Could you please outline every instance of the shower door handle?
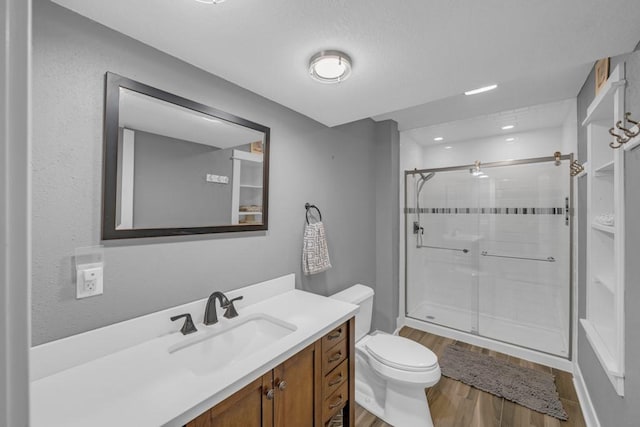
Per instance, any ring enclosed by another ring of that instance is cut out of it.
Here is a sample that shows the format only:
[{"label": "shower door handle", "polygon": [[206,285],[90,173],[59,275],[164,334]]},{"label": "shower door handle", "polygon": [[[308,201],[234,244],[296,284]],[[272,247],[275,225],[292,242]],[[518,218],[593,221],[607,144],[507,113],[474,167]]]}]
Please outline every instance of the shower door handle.
[{"label": "shower door handle", "polygon": [[463,248],[465,249],[452,248],[435,246],[421,245],[417,245],[417,248],[426,248],[435,249],[446,250],[457,251],[465,253],[465,254],[469,252],[469,249]]},{"label": "shower door handle", "polygon": [[486,251],[482,251],[481,254],[483,256],[493,257],[504,258],[512,259],[527,260],[535,261],[550,262],[554,262],[556,261],[554,257],[550,256],[546,258],[540,258],[522,257],[503,255],[490,254]]}]

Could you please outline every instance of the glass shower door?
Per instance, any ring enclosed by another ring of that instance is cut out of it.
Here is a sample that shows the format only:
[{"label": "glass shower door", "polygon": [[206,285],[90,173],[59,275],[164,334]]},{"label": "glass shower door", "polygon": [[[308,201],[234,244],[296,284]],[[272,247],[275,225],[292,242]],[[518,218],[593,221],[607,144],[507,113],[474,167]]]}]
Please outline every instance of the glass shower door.
[{"label": "glass shower door", "polygon": [[428,172],[405,176],[406,200],[406,295],[406,316],[418,320],[426,321],[467,332],[476,333],[478,329],[478,260],[477,253],[479,242],[478,228],[477,191],[478,181],[466,170]]},{"label": "glass shower door", "polygon": [[570,350],[570,311],[571,307],[570,246],[571,223],[570,212],[571,184],[569,174],[569,159],[558,162],[546,158],[482,165],[481,169],[464,167],[407,172],[405,176],[406,266],[405,314],[409,318],[428,322],[566,358]]},{"label": "glass shower door", "polygon": [[487,178],[480,180],[477,190],[481,213],[479,217],[479,233],[482,237],[479,246],[478,323],[479,335],[565,357],[569,355],[570,263],[570,221],[569,210],[570,192],[569,161],[565,160],[556,165],[553,161],[493,167],[484,170]]}]

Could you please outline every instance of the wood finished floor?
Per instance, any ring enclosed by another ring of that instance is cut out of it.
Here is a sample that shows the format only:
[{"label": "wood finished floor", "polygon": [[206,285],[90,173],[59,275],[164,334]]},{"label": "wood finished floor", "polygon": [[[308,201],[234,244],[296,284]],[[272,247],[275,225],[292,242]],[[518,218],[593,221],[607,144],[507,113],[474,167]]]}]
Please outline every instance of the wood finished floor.
[{"label": "wood finished floor", "polygon": [[[519,405],[443,376],[437,385],[427,390],[427,397],[435,427],[586,427],[573,384],[571,374],[517,358],[460,342],[456,343],[472,350],[508,360],[513,363],[530,368],[553,373],[556,379],[556,386],[563,405],[569,416],[568,421],[561,421],[555,418],[541,414]],[[405,327],[400,330],[400,335],[411,339],[428,347],[440,357],[445,347],[457,341],[410,328]],[[356,405],[356,427],[415,427],[413,426],[391,426],[360,407]]]}]

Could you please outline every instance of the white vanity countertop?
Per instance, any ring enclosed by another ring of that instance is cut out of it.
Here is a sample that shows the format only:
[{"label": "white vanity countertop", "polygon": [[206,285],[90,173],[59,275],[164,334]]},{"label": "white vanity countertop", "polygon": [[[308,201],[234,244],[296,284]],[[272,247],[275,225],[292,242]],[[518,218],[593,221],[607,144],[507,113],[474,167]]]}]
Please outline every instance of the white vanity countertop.
[{"label": "white vanity countertop", "polygon": [[[234,319],[224,319],[219,312],[220,323],[208,327],[201,323],[205,300],[196,302],[36,347],[32,350],[31,427],[111,427],[119,425],[129,425],[138,427],[181,426],[251,382],[321,337],[356,313],[358,306],[294,289],[295,279],[290,275],[266,283],[263,289],[260,284],[229,292],[229,298],[245,294],[245,299],[237,304],[240,315]],[[216,328],[221,329],[254,313],[262,313],[295,325],[295,331],[243,359],[241,364],[233,362],[224,369],[197,376],[188,367],[180,366],[167,350],[172,346]],[[185,336],[177,331],[183,322],[167,323],[164,319],[187,311],[191,312],[199,332]],[[150,331],[157,336],[149,336],[149,324],[159,319],[166,331]],[[131,345],[132,336],[137,336],[139,344]],[[265,289],[272,289],[271,295],[265,293]],[[117,338],[123,334],[129,337]]]}]

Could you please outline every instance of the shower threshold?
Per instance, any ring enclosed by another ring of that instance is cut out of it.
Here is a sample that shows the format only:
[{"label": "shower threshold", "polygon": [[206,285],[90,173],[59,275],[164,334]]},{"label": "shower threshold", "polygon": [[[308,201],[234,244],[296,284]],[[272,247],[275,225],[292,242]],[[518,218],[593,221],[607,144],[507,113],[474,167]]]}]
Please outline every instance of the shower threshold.
[{"label": "shower threshold", "polygon": [[527,348],[535,351],[539,351],[564,358],[568,357],[568,344],[561,330],[532,325],[482,313],[478,315],[474,311],[443,305],[424,303],[408,313],[406,317],[424,322],[428,322],[467,333]]}]

